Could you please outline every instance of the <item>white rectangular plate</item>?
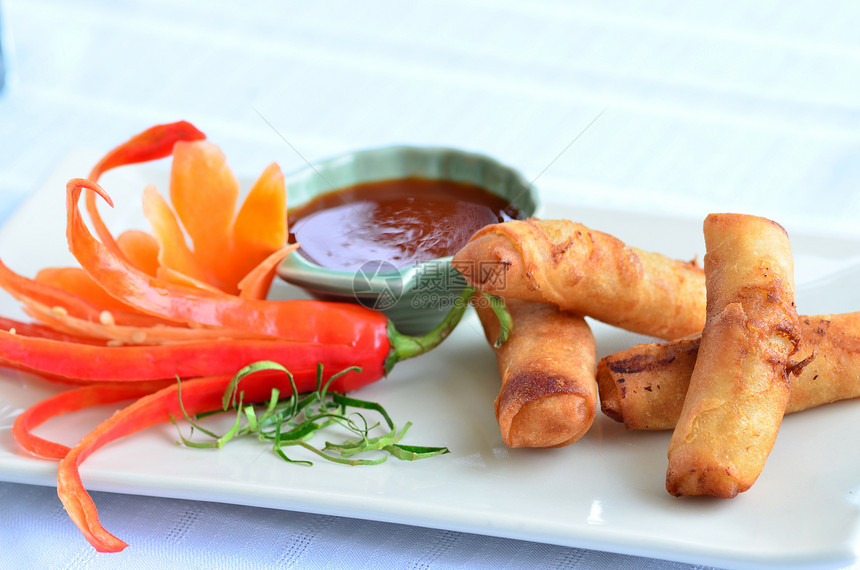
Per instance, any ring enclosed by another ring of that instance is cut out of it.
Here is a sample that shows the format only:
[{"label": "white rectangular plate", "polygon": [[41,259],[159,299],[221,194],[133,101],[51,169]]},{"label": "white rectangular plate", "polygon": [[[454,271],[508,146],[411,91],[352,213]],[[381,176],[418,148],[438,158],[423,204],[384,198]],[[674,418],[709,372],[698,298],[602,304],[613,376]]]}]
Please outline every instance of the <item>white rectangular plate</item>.
[{"label": "white rectangular plate", "polygon": [[[176,446],[176,428],[165,424],[107,446],[86,461],[81,470],[88,489],[253,505],[418,525],[721,566],[840,566],[855,560],[860,486],[860,430],[854,429],[860,412],[860,402],[843,402],[787,417],[762,476],[750,491],[732,500],[676,499],[665,493],[664,481],[669,433],[636,433],[600,415],[588,435],[570,447],[551,450],[510,450],[502,442],[492,409],[499,385],[495,361],[473,314],[468,317],[447,342],[430,354],[397,365],[390,376],[355,395],[384,403],[397,423],[414,422],[407,443],[449,446],[450,455],[412,463],[390,461],[375,467],[353,468],[316,461],[312,468],[285,464],[256,440],[238,441],[217,452]],[[97,156],[78,152],[65,159],[36,194],[0,229],[0,256],[13,270],[32,276],[40,267],[72,263],[64,238],[65,181],[74,176],[84,176]],[[860,272],[860,241],[795,234],[788,228],[795,251],[799,312],[814,314],[852,311]],[[552,205],[544,210],[614,234],[634,246],[685,259],[703,255],[701,221]],[[0,369],[0,480],[55,486],[56,464],[27,456],[15,444],[8,429],[21,409],[58,390],[56,386],[28,375]],[[139,213],[139,193],[147,182],[166,192],[167,168],[162,164],[124,168],[102,180],[117,204],[110,216],[115,229],[146,226]],[[111,410],[99,409],[49,423],[38,433],[71,443]],[[644,339],[594,322],[600,356],[625,348]],[[15,302],[5,293],[0,298],[0,315],[21,317]]]}]

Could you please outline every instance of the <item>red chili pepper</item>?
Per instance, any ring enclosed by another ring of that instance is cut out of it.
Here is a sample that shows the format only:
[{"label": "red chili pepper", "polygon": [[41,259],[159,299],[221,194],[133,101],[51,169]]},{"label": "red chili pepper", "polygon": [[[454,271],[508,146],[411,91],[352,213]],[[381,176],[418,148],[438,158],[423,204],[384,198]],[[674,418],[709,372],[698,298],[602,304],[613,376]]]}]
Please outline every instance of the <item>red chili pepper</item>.
[{"label": "red chili pepper", "polygon": [[143,397],[165,387],[176,384],[176,380],[164,380],[162,381],[126,383],[107,383],[85,386],[61,392],[30,407],[17,416],[11,430],[16,442],[32,454],[42,458],[60,460],[71,450],[68,446],[33,435],[32,430],[52,418],[98,405],[109,404]]},{"label": "red chili pepper", "polygon": [[[142,398],[112,416],[87,435],[65,455],[58,468],[58,494],[69,515],[90,543],[100,552],[119,552],[128,545],[104,529],[99,520],[96,507],[83,485],[79,471],[80,463],[95,450],[110,442],[153,425],[169,421],[171,417],[183,417],[183,409],[189,416],[223,408],[222,399],[233,376],[217,376],[182,382],[181,387],[178,383]],[[286,375],[270,370],[261,370],[242,379],[239,388],[243,393],[242,402],[246,403],[267,401],[276,387],[284,397],[292,395],[292,387]],[[346,384],[351,384],[351,371],[335,380],[331,389],[341,391]],[[296,380],[298,393],[316,389],[315,376],[313,383]]]},{"label": "red chili pepper", "polygon": [[185,378],[232,373],[258,360],[272,360],[290,368],[298,377],[304,374],[314,377],[317,363],[322,362],[331,367],[362,366],[363,372],[359,378],[365,383],[381,378],[385,372],[383,366],[390,347],[383,328],[379,327],[379,338],[365,345],[355,347],[318,341],[298,342],[294,341],[229,339],[219,341],[187,342],[163,345],[102,346],[31,337],[0,331],[0,362],[9,366],[51,376],[89,382],[133,382],[173,378]]}]

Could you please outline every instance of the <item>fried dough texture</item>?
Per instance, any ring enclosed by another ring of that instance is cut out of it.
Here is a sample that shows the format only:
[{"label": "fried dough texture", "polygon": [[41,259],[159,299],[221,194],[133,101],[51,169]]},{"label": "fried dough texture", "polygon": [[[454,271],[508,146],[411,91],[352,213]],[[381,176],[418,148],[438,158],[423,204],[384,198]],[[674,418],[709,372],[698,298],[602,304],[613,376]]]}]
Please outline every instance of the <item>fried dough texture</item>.
[{"label": "fried dough texture", "polygon": [[767,219],[736,214],[710,214],[703,223],[706,247],[705,268],[707,283],[707,318],[686,397],[668,449],[667,490],[672,495],[709,495],[727,499],[749,489],[758,477],[773,446],[789,399],[790,383],[788,377],[790,362],[799,345],[798,319],[794,305],[793,259],[787,234],[781,226]]},{"label": "fried dough texture", "polygon": [[528,219],[490,225],[479,230],[453,258],[453,264],[473,287],[502,297],[554,304],[564,310],[583,315],[635,332],[668,340],[700,332],[705,323],[706,301],[704,273],[695,261],[683,262],[628,246],[615,237],[567,220]]},{"label": "fried dough texture", "polygon": [[[674,428],[679,418],[699,348],[700,334],[682,339],[661,343],[646,343],[602,358],[598,364],[597,379],[602,412],[632,430],[668,430]],[[790,377],[791,383],[790,396],[785,412],[789,414],[838,401],[860,397],[860,312],[799,317],[800,325],[802,363]]]},{"label": "fried dough texture", "polygon": [[[504,443],[510,447],[558,447],[568,445],[580,439],[592,425],[597,409],[596,352],[593,335],[584,318],[548,304],[508,299],[506,304],[513,320],[513,328],[506,342],[495,350],[502,386],[495,402],[496,415]],[[491,309],[478,303],[476,308],[488,340],[492,346],[499,333],[498,320]]]}]

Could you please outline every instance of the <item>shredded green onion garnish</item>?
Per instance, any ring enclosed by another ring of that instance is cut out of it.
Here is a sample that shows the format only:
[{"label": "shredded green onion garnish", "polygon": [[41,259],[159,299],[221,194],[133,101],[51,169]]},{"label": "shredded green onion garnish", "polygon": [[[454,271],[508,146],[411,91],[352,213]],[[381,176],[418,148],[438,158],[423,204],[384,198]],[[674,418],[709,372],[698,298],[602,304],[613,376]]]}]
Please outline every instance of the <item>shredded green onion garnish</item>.
[{"label": "shredded green onion garnish", "polygon": [[[188,437],[183,435],[175,419],[171,418],[184,445],[196,448],[220,448],[231,440],[255,434],[261,441],[271,442],[275,453],[287,462],[312,466],[312,461],[290,458],[285,451],[286,447],[297,446],[329,461],[350,465],[370,465],[382,463],[390,456],[400,460],[411,461],[449,453],[447,447],[430,447],[399,444],[412,424],[408,421],[400,431],[380,404],[350,397],[345,394],[328,391],[332,382],[345,373],[360,369],[353,367],[340,371],[323,382],[323,366],[317,365],[317,390],[297,395],[292,375],[284,366],[270,361],[260,361],[245,367],[236,374],[225,392],[223,402],[225,411],[235,411],[236,421],[224,434],[218,435],[200,424],[199,418],[223,412],[217,411],[192,417],[182,408],[181,381],[179,388],[179,398],[184,417],[191,424],[191,432]],[[289,397],[281,398],[277,389],[273,389],[271,397],[266,405],[242,405],[241,378],[260,370],[278,370],[287,375],[294,390]],[[311,443],[311,439],[324,433],[338,432],[349,436],[338,443],[327,441],[320,447]],[[206,436],[207,441],[192,441],[194,429]],[[368,416],[379,419],[372,422],[368,420]]]}]

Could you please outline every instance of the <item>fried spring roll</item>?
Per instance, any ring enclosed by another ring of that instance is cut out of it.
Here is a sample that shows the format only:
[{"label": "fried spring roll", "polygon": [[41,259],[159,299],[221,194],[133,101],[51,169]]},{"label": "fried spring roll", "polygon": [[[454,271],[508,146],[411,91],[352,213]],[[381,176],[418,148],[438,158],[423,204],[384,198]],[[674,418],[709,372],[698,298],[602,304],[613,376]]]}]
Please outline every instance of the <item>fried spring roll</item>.
[{"label": "fried spring roll", "polygon": [[[671,342],[642,344],[605,357],[598,364],[597,378],[602,411],[608,416],[624,424],[628,429],[647,430],[666,430],[674,428],[680,415],[699,347],[700,334]],[[791,378],[791,388],[786,413],[793,413],[837,401],[860,397],[860,312],[851,313],[800,317],[800,331],[803,360],[812,359],[798,368]]]},{"label": "fried spring roll", "polygon": [[[595,342],[589,326],[581,316],[562,311],[552,305],[508,299],[506,303],[513,320],[513,328],[506,343],[495,349],[502,383],[501,391],[495,401],[496,415],[504,442],[510,447],[560,447],[574,442],[583,436],[593,423],[597,406],[597,390],[595,378],[596,360]],[[492,309],[477,303],[476,307],[488,340],[492,346],[498,335],[499,325]]]},{"label": "fried spring roll", "polygon": [[798,319],[794,306],[793,262],[787,233],[779,224],[762,218],[732,214],[712,214],[705,219],[704,228],[706,246],[705,267],[708,296],[708,315],[686,397],[669,446],[666,488],[673,495],[707,495],[729,498],[749,489],[761,472],[774,443],[789,397],[788,367],[799,342]]},{"label": "fried spring roll", "polygon": [[617,238],[570,221],[529,219],[490,225],[478,231],[454,257],[453,264],[475,288],[504,297],[554,304],[564,310],[587,316],[631,331],[669,340],[700,332],[704,326],[706,298],[704,274],[696,262],[682,262],[627,246]]}]

